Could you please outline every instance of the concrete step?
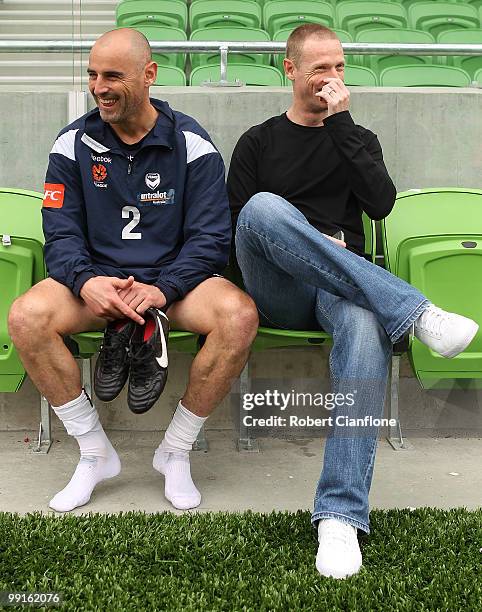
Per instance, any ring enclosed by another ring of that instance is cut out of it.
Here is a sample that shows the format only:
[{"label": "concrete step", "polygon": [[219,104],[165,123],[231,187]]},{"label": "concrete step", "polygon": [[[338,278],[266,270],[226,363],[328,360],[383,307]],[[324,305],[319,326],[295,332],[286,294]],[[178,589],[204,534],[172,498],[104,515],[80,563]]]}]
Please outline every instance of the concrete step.
[{"label": "concrete step", "polygon": [[82,0],[82,2],[77,1],[72,3],[65,0],[54,0],[50,2],[43,0],[36,2],[33,0],[28,1],[22,0],[10,0],[0,3],[0,15],[5,11],[22,11],[26,13],[42,10],[46,11],[61,10],[67,10],[71,11],[73,6],[74,10],[91,11],[108,11],[112,14],[115,14],[115,10],[118,3],[116,0]]},{"label": "concrete step", "polygon": [[51,7],[49,10],[32,10],[28,11],[20,10],[5,10],[0,7],[0,22],[28,22],[33,25],[36,21],[46,20],[59,21],[59,20],[72,22],[82,20],[82,22],[99,21],[105,20],[111,22],[115,17],[115,11],[106,10],[87,10],[85,9],[72,11],[64,8],[58,10]]},{"label": "concrete step", "polygon": [[35,53],[0,53],[0,63],[22,61],[30,63],[35,62],[51,63],[53,61],[61,60],[78,63],[84,59],[87,61],[88,56],[88,52],[82,54],[78,53],[73,54],[68,52],[55,53],[41,52]]},{"label": "concrete step", "polygon": [[70,38],[73,32],[82,32],[83,36],[93,35],[96,36],[115,27],[115,22],[113,18],[112,20],[100,20],[96,22],[84,22],[64,20],[38,20],[34,22],[26,20],[14,20],[7,22],[0,21],[0,37],[10,39],[23,38],[35,39],[41,35],[45,40],[53,36]]},{"label": "concrete step", "polygon": [[67,86],[83,86],[86,91],[88,79],[87,74],[84,79],[83,77],[68,75],[53,76],[23,75],[18,75],[16,76],[0,76],[0,85],[14,88],[18,91],[21,88],[31,90],[41,89],[43,85],[49,86],[51,85],[58,86],[62,85]]},{"label": "concrete step", "polygon": [[[4,2],[0,2],[0,9],[13,10],[41,10],[39,9],[52,10],[55,8],[62,8],[66,10],[71,9],[73,4],[75,9],[89,9],[112,10],[114,13],[119,0],[75,0],[71,1],[67,0],[4,0]],[[102,9],[103,5],[107,8]]]},{"label": "concrete step", "polygon": [[0,77],[18,77],[31,79],[33,76],[38,77],[49,77],[55,79],[61,76],[72,77],[73,74],[78,77],[84,76],[87,81],[88,77],[86,72],[88,61],[87,57],[81,61],[73,63],[72,60],[64,59],[52,59],[48,61],[36,60],[23,60],[5,61],[0,56]]}]

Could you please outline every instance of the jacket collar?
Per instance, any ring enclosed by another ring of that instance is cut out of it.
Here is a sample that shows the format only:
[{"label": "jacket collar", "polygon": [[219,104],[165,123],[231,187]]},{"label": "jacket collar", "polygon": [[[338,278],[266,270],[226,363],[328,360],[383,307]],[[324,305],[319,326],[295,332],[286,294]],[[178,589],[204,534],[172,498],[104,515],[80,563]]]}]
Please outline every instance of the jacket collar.
[{"label": "jacket collar", "polygon": [[[148,146],[163,146],[172,149],[174,148],[174,138],[175,118],[172,110],[169,106],[167,102],[150,98],[150,102],[159,112],[155,126],[148,136],[143,142],[141,148]],[[97,108],[87,114],[85,121],[85,132],[81,139],[85,144],[99,153],[109,151],[119,151],[119,145],[111,133],[107,128],[107,124],[101,119],[99,109]]]}]

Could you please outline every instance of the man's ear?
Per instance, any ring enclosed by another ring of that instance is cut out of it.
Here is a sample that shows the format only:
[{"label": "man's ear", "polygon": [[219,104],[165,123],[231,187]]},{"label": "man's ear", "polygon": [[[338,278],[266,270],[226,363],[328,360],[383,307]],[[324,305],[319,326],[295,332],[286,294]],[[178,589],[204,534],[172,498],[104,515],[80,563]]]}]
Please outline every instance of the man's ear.
[{"label": "man's ear", "polygon": [[285,74],[288,79],[292,81],[296,80],[294,74],[295,66],[292,60],[288,58],[284,58],[283,63]]},{"label": "man's ear", "polygon": [[156,62],[152,61],[146,65],[145,70],[145,81],[146,87],[148,87],[152,86],[155,82],[157,77],[157,73],[158,67]]}]

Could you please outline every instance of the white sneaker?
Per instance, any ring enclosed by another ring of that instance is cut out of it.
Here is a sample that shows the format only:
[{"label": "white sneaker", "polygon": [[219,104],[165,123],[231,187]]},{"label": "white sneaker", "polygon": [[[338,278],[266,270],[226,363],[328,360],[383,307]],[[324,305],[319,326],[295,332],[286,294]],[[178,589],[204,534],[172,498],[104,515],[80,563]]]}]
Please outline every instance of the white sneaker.
[{"label": "white sneaker", "polygon": [[430,348],[444,357],[448,358],[452,358],[466,349],[473,339],[477,332],[479,327],[475,321],[464,316],[442,310],[431,303],[427,308],[414,323],[414,335],[423,343]]},{"label": "white sneaker", "polygon": [[350,525],[342,522],[336,519],[321,519],[318,525],[318,532],[319,546],[316,559],[316,567],[319,573],[324,576],[329,576],[340,579],[345,578],[358,572],[362,564],[362,558],[357,537],[357,529]]}]

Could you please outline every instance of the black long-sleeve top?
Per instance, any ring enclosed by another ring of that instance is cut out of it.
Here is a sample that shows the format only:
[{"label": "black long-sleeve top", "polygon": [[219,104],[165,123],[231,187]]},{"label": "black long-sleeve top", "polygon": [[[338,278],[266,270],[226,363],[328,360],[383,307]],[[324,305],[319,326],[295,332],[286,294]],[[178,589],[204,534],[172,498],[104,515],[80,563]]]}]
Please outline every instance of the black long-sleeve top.
[{"label": "black long-sleeve top", "polygon": [[373,132],[354,123],[348,110],[327,117],[321,127],[301,126],[290,121],[284,113],[251,128],[241,136],[233,152],[228,177],[228,190],[234,230],[240,210],[253,194],[266,191],[282,196],[300,210],[312,225],[321,232],[332,235],[341,229],[344,233],[348,248],[361,256],[364,251],[364,237],[362,219],[363,210],[371,219],[379,220],[388,215],[394,205],[396,190],[385,166],[380,143]]}]

